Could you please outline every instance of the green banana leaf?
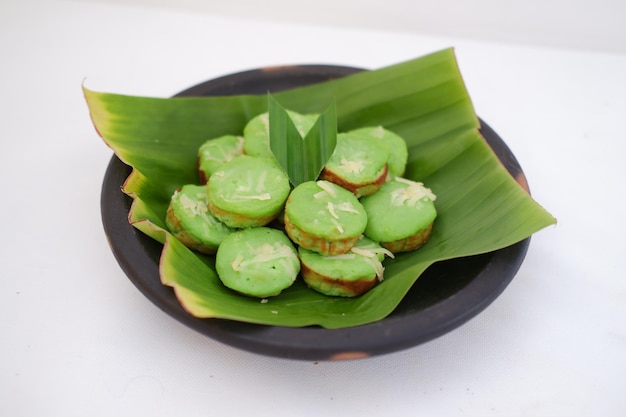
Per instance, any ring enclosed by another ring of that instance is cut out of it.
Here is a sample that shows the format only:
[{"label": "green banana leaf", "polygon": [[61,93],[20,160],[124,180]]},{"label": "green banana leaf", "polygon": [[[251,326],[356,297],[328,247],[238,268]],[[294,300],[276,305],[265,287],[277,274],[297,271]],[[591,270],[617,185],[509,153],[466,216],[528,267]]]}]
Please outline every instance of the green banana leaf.
[{"label": "green banana leaf", "polygon": [[295,187],[304,182],[317,180],[323,168],[335,149],[337,138],[336,111],[334,103],[325,111],[321,113],[316,121],[304,137],[300,133],[289,117],[287,111],[268,93],[269,121],[270,128],[269,135],[269,142],[272,153],[279,164],[288,175],[291,184]]},{"label": "green banana leaf", "polygon": [[299,113],[321,113],[334,99],[336,106],[338,131],[345,131],[361,127],[381,125],[405,138],[410,153],[405,177],[426,183],[437,196],[438,216],[431,239],[421,249],[386,260],[385,280],[363,296],[350,299],[327,297],[307,288],[301,281],[266,302],[236,294],[224,287],[214,272],[213,258],[192,252],[166,231],[164,217],[172,192],[183,184],[197,183],[196,158],[198,147],[208,139],[227,134],[240,134],[249,119],[267,110],[267,95],[247,95],[223,97],[148,98],[98,92],[82,87],[95,129],[121,160],[134,168],[122,190],[134,199],[128,220],[137,228],[164,245],[160,265],[161,283],[172,287],[184,308],[192,315],[204,318],[223,318],[254,323],[295,327],[313,325],[334,329],[376,322],[391,313],[424,270],[437,261],[489,252],[511,245],[556,222],[507,172],[479,133],[479,122],[458,68],[453,49],[447,49],[402,63],[371,71],[365,71],[336,80],[272,94],[283,106]]}]

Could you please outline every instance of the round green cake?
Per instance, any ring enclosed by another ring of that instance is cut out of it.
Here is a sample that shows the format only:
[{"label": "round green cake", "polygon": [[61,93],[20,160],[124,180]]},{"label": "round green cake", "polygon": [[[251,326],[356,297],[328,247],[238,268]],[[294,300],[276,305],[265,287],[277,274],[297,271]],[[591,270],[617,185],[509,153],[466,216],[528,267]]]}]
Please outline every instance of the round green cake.
[{"label": "round green cake", "polygon": [[207,182],[209,177],[222,165],[243,154],[243,144],[244,140],[242,136],[226,135],[214,139],[208,140],[199,147],[198,154],[198,170],[200,181],[203,185]]},{"label": "round green cake", "polygon": [[321,172],[320,178],[337,184],[349,190],[359,197],[374,193],[382,184],[385,180],[387,175],[387,162],[389,158],[389,150],[387,145],[379,140],[362,134],[340,133],[337,137],[337,143],[334,151]]},{"label": "round green cake", "polygon": [[239,293],[255,297],[264,298],[277,295],[285,289],[292,285],[300,271],[300,262],[293,244],[282,231],[266,227],[259,227],[237,231],[231,234],[221,243],[216,256],[216,270],[220,279],[225,286]]},{"label": "round green cake", "polygon": [[[244,140],[243,148],[245,154],[253,156],[268,157],[273,158],[273,154],[271,151],[269,141],[269,113],[267,112],[258,115],[250,120],[246,125],[243,132]],[[306,115],[300,114],[289,110],[286,110],[299,133],[304,137],[311,128],[319,116],[314,114]]]},{"label": "round green cake", "polygon": [[379,140],[385,144],[389,152],[389,157],[387,162],[388,168],[388,177],[402,176],[404,175],[408,158],[408,151],[406,143],[404,139],[395,133],[383,128],[381,125],[376,127],[366,127],[349,131],[350,134],[368,139],[374,139]]},{"label": "round green cake", "polygon": [[306,284],[311,288],[323,294],[332,296],[351,297],[360,295],[370,290],[378,281],[382,281],[384,269],[382,263],[386,254],[392,255],[389,251],[385,250],[377,243],[365,237],[361,237],[348,253],[331,256],[323,256],[318,253],[304,249],[300,247],[298,251],[301,262],[301,274]]},{"label": "round green cake", "polygon": [[384,247],[394,253],[408,251],[416,249],[422,245],[429,239],[437,212],[433,202],[437,197],[421,183],[408,180],[400,177],[387,182],[375,193],[360,200],[367,213],[368,222],[365,232],[366,236],[378,242]]},{"label": "round green cake", "polygon": [[331,182],[321,180],[305,182],[299,185],[292,191],[285,206],[284,222],[286,232],[295,243],[304,248],[326,255],[334,255],[347,252],[356,242],[365,229],[367,222],[367,216],[363,207],[353,193]]},{"label": "round green cake", "polygon": [[266,158],[243,155],[224,164],[211,176],[208,185],[208,193],[209,209],[214,216],[230,227],[237,228],[254,227],[266,225],[279,215],[290,192],[290,185],[288,177],[275,161]]},{"label": "round green cake", "polygon": [[201,186],[189,184],[182,187],[173,194],[166,213],[166,226],[175,237],[189,248],[203,253],[214,254],[222,241],[234,230],[221,222],[211,214],[208,208],[206,186]]}]

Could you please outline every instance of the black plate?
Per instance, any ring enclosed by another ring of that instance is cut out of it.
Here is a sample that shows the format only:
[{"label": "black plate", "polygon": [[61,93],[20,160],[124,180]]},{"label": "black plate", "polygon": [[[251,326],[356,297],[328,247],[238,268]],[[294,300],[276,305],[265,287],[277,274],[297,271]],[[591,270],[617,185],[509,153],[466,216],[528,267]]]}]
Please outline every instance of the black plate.
[{"label": "black plate", "polygon": [[[479,313],[501,294],[517,272],[527,252],[530,238],[511,246],[491,253],[441,262],[433,265],[421,276],[394,312],[386,318],[374,323],[350,328],[330,330],[319,327],[294,328],[259,325],[219,319],[199,319],[191,316],[180,305],[170,287],[162,285],[159,278],[158,263],[162,246],[129,225],[127,218],[131,199],[119,190],[131,171],[114,155],[105,174],[101,197],[101,205],[104,228],[114,255],[128,277],[146,297],[168,314],[188,326],[218,341],[253,352],[277,357],[310,360],[342,359],[359,358],[393,352],[411,347],[435,338],[461,325]],[[317,65],[266,68],[242,72],[208,81],[181,92],[179,96],[229,95],[273,92],[349,75],[362,70],[355,68]],[[480,131],[507,169],[521,184],[526,185],[524,175],[516,159],[507,146],[490,127],[483,123]]]}]

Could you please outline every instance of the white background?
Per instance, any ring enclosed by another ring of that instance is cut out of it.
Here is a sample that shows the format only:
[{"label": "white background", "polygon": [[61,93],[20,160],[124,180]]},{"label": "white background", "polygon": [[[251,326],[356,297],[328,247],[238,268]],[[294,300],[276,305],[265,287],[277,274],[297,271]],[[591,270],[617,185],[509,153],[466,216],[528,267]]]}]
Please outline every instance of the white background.
[{"label": "white background", "polygon": [[101,0],[110,3],[147,5],[173,9],[197,11],[210,14],[347,28],[360,28],[426,34],[434,34],[492,41],[499,41],[607,51],[626,52],[626,2],[619,0],[471,0],[318,0],[314,1],[282,0],[232,0],[228,1],[204,0]]},{"label": "white background", "polygon": [[[516,24],[502,24],[493,37],[450,30],[433,33],[426,24],[390,30],[386,26],[333,26],[333,21],[267,20],[261,12],[255,17],[240,3],[230,2],[220,14],[191,4],[182,8],[101,2],[16,0],[0,2],[0,179],[3,226],[0,245],[0,416],[319,416],[626,416],[626,282],[623,161],[625,152],[626,70],[623,29],[617,26],[624,7],[607,1],[586,5],[580,2],[559,6],[573,13],[568,25],[558,20],[557,8],[538,4],[537,9],[552,11],[535,21],[526,5],[523,12],[501,11]],[[239,350],[209,339],[171,319],[139,293],[119,268],[109,249],[100,221],[100,186],[111,152],[94,132],[81,91],[83,79],[92,88],[121,93],[166,97],[198,82],[240,70],[287,63],[326,63],[375,68],[411,59],[453,45],[476,110],[510,146],[526,172],[534,196],[560,223],[536,234],[522,268],[502,296],[469,323],[433,341],[400,352],[364,360],[341,362],[285,361]],[[385,14],[393,10],[398,21],[410,22],[420,3],[387,2],[376,14],[373,3],[359,2],[362,19],[392,20]],[[492,5],[478,3],[475,12],[461,3],[454,13],[458,21],[498,20]],[[519,38],[533,25],[552,28],[553,37]],[[592,25],[586,36],[571,36],[571,20]],[[326,7],[341,11],[340,3],[318,2],[299,9],[304,13]],[[430,14],[441,17],[443,3]],[[233,13],[238,3],[243,17]]]}]

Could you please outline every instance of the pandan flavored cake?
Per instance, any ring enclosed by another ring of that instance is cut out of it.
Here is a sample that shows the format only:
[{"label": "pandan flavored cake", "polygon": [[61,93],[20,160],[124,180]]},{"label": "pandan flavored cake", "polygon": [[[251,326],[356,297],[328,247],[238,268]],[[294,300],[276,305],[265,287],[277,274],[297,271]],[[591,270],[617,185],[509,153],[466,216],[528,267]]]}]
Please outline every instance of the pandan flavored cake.
[{"label": "pandan flavored cake", "polygon": [[203,253],[214,254],[220,243],[235,230],[225,225],[212,215],[208,208],[206,186],[201,186],[189,184],[182,187],[173,194],[166,213],[166,226],[175,237],[189,248]]},{"label": "pandan flavored cake", "polygon": [[208,208],[214,216],[230,227],[237,228],[264,226],[276,218],[283,208],[290,191],[290,185],[288,177],[275,161],[266,158],[243,155],[221,166],[211,177],[208,184]]},{"label": "pandan flavored cake", "polygon": [[216,270],[220,279],[225,286],[239,293],[255,297],[264,298],[277,295],[285,289],[292,285],[300,271],[300,262],[293,244],[282,231],[266,227],[260,227],[240,230],[229,235],[221,244],[216,254]]},{"label": "pandan flavored cake", "polygon": [[298,251],[301,262],[301,275],[306,284],[311,288],[323,294],[331,296],[352,297],[360,295],[368,291],[375,286],[377,282],[383,280],[384,274],[383,262],[385,255],[393,257],[391,253],[375,242],[365,237],[361,237],[353,247],[347,253],[331,256],[324,256],[312,251],[300,247]]},{"label": "pandan flavored cake", "polygon": [[367,213],[368,222],[365,232],[366,236],[378,242],[384,247],[394,253],[409,251],[419,248],[429,239],[437,212],[433,202],[437,197],[421,183],[398,177],[387,182],[375,193],[360,200]]},{"label": "pandan flavored cake", "polygon": [[291,193],[285,206],[284,223],[286,232],[295,243],[304,248],[326,255],[335,255],[347,252],[357,241],[365,229],[367,222],[367,216],[364,209],[353,193],[331,182],[321,180],[305,182],[297,186]]},{"label": "pandan flavored cake", "polygon": [[200,182],[203,184],[207,183],[209,177],[222,165],[243,154],[243,144],[244,140],[242,136],[226,135],[217,138],[208,140],[199,147],[198,154],[198,171]]},{"label": "pandan flavored cake", "polygon": [[[248,155],[266,157],[274,158],[273,154],[270,148],[269,139],[269,113],[265,112],[251,119],[246,125],[243,132],[244,140],[244,153]],[[319,115],[312,114],[308,115],[304,115],[288,110],[286,110],[299,133],[304,137],[314,124]]]},{"label": "pandan flavored cake", "polygon": [[349,132],[349,134],[370,139],[376,139],[381,141],[387,146],[389,153],[389,158],[387,162],[388,170],[388,179],[398,176],[401,177],[404,175],[408,157],[408,151],[406,143],[404,139],[390,130],[385,129],[381,126],[375,127],[366,127],[353,130]]},{"label": "pandan flavored cake", "polygon": [[361,134],[357,135],[350,133],[339,133],[337,137],[337,143],[333,153],[323,169],[319,178],[335,183],[349,190],[359,197],[374,193],[382,184],[385,180],[387,175],[387,162],[389,158],[389,150],[387,145],[380,140]]}]

